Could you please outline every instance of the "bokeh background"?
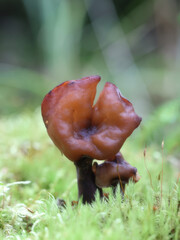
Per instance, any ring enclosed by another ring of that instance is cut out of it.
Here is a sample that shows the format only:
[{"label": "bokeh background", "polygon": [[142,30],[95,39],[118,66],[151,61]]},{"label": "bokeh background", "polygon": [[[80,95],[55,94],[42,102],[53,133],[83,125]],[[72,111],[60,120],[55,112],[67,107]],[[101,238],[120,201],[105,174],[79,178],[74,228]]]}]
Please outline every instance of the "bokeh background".
[{"label": "bokeh background", "polygon": [[180,19],[180,0],[174,0],[49,0],[0,0],[0,117],[9,117],[26,112],[31,112],[38,109],[40,115],[40,105],[45,94],[55,86],[66,80],[77,79],[85,76],[97,74],[103,77],[97,91],[101,90],[105,81],[110,81],[116,84],[124,95],[133,103],[137,113],[143,117],[143,133],[138,139],[143,145],[155,142],[159,144],[164,139],[166,144],[166,148],[169,153],[179,157],[180,141],[180,33],[179,29]]}]

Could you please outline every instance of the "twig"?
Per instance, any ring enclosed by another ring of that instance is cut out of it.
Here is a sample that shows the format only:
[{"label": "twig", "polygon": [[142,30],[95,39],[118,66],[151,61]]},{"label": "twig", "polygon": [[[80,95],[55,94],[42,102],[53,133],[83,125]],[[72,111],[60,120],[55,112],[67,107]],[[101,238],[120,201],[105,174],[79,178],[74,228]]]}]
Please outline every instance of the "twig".
[{"label": "twig", "polygon": [[164,140],[163,140],[161,145],[162,151],[162,170],[161,183],[161,202],[162,204],[163,190],[163,169],[164,155],[164,150],[163,152],[164,148]]},{"label": "twig", "polygon": [[117,171],[119,180],[120,186],[122,190],[124,195],[128,198],[127,194],[126,194],[121,180],[119,170],[118,172],[118,167],[119,167],[117,163]]},{"label": "twig", "polygon": [[146,151],[147,153],[146,146],[143,153],[144,157],[144,161],[145,167],[150,179],[150,184],[154,192],[154,188],[153,187],[151,175],[147,167],[146,162]]},{"label": "twig", "polygon": [[180,172],[178,175],[176,184],[178,184],[178,183],[180,179]]}]

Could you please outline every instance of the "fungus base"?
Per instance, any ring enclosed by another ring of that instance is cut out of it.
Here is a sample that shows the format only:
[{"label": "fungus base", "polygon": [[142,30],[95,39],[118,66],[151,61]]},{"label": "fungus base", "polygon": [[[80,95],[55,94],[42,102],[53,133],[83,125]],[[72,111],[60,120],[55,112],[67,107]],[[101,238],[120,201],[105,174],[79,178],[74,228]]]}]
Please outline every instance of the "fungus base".
[{"label": "fungus base", "polygon": [[75,163],[76,168],[77,172],[78,190],[78,197],[81,198],[82,198],[82,202],[85,204],[86,203],[91,203],[95,200],[95,196],[97,189],[99,193],[101,198],[103,197],[103,193],[102,189],[96,186],[95,181],[95,176],[93,172],[92,171],[92,163],[93,159],[86,157],[81,157],[79,161]]}]

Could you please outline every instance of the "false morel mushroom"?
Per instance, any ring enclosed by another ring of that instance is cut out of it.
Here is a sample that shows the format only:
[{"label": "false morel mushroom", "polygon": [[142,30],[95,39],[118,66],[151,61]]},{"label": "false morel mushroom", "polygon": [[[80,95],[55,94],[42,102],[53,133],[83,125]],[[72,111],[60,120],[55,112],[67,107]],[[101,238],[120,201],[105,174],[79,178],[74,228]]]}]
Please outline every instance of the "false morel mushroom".
[{"label": "false morel mushroom", "polygon": [[[100,80],[100,76],[91,76],[76,80],[67,81],[57,86],[46,95],[41,106],[43,120],[47,129],[48,134],[54,143],[65,156],[75,164],[77,172],[78,190],[79,197],[82,197],[83,203],[90,203],[95,200],[95,194],[98,189],[101,197],[103,196],[101,187],[104,183],[100,184],[96,184],[96,181],[104,181],[101,175],[96,176],[95,172],[92,169],[92,163],[93,159],[102,160],[107,160],[104,164],[111,161],[115,163],[115,159],[117,159],[118,153],[124,142],[139,125],[141,121],[141,117],[137,116],[131,103],[121,95],[119,89],[113,84],[109,82],[106,83],[95,105],[94,104],[94,100],[96,93],[96,87]],[[120,171],[119,174],[126,170],[124,176],[129,173],[123,165],[124,169]],[[117,166],[122,167],[123,163]]]},{"label": "false morel mushroom", "polygon": [[121,193],[124,194],[125,189],[125,185],[131,180],[135,183],[139,181],[140,177],[138,173],[136,168],[132,166],[127,162],[124,159],[121,153],[119,153],[121,152],[117,153],[113,160],[111,159],[105,161],[101,164],[98,165],[97,162],[94,162],[92,169],[95,175],[95,181],[96,185],[100,188],[108,187],[112,187],[114,193],[115,195],[116,188],[119,182],[120,184]]}]

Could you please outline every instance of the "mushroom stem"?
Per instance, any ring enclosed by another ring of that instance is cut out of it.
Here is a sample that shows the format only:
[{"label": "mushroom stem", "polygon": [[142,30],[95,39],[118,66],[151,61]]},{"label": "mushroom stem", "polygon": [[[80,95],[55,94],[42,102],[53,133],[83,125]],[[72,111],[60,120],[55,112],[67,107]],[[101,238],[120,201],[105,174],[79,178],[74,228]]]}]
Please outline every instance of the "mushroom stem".
[{"label": "mushroom stem", "polygon": [[91,202],[95,201],[95,195],[97,190],[98,190],[101,198],[103,197],[103,193],[102,189],[96,186],[95,181],[95,176],[92,170],[92,163],[93,159],[88,157],[81,157],[78,161],[74,163],[76,167],[77,172],[78,190],[78,197],[83,199],[82,200],[83,204],[88,203],[93,203]]}]

